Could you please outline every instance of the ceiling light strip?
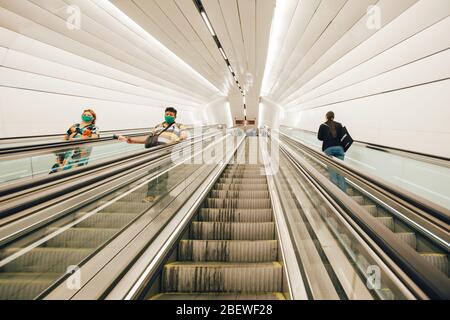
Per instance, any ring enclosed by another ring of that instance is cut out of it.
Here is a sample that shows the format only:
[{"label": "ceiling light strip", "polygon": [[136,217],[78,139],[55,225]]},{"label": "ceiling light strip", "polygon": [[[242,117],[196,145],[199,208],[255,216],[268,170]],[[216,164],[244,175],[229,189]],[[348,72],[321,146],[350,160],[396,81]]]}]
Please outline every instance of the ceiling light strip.
[{"label": "ceiling light strip", "polygon": [[221,44],[213,27],[210,21],[202,3],[201,0],[193,0],[193,1],[199,12],[208,29],[214,40],[229,69],[241,93],[241,95],[245,97],[244,91],[241,86],[237,77],[230,63],[227,55]]}]

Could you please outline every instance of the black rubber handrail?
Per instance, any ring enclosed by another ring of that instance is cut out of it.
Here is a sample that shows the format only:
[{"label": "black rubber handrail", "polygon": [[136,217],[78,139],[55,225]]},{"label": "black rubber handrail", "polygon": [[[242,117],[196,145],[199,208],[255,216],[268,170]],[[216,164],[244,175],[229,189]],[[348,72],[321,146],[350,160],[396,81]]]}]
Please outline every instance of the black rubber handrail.
[{"label": "black rubber handrail", "polygon": [[436,269],[431,267],[416,251],[407,244],[400,241],[398,237],[368,213],[362,207],[326,178],[318,172],[305,160],[298,158],[293,155],[284,147],[282,147],[283,152],[295,163],[307,173],[309,177],[325,190],[329,196],[339,203],[345,211],[362,229],[412,280],[432,299],[441,299],[445,300],[450,299],[450,281],[443,273]]}]

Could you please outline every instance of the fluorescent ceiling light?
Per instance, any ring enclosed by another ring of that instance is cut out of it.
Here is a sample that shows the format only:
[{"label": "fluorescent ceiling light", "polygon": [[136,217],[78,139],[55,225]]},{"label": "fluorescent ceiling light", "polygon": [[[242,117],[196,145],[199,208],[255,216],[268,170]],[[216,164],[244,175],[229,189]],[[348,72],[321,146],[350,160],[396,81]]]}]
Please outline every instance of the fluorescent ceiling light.
[{"label": "fluorescent ceiling light", "polygon": [[224,48],[219,48],[220,51],[225,60],[229,60],[228,59],[223,49]]},{"label": "fluorescent ceiling light", "polygon": [[216,36],[211,24],[205,12],[203,11],[201,11],[201,15],[207,26],[210,32],[213,37]]}]

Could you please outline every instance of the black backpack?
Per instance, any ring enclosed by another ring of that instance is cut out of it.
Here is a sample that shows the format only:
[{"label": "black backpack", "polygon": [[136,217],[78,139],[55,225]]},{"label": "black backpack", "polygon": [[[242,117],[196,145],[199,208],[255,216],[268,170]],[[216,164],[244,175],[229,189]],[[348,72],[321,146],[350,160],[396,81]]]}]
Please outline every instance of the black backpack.
[{"label": "black backpack", "polygon": [[346,127],[343,127],[342,130],[342,136],[340,140],[340,143],[346,153],[349,148],[350,148],[354,141],[348,131]]}]

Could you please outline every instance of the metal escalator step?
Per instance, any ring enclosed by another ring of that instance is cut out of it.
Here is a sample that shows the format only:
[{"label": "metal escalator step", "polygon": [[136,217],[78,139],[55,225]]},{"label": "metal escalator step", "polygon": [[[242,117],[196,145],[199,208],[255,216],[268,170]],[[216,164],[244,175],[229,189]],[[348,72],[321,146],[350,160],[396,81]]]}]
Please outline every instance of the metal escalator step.
[{"label": "metal escalator step", "polygon": [[369,205],[368,200],[362,196],[351,196],[351,198],[359,204],[362,205]]},{"label": "metal escalator step", "polygon": [[196,240],[271,240],[275,239],[275,225],[273,222],[259,223],[233,223],[211,222],[192,222],[190,232],[190,238]]},{"label": "metal escalator step", "polygon": [[271,208],[271,203],[270,199],[227,199],[211,198],[207,198],[205,202],[206,207],[211,208],[237,208],[260,209],[267,209]]},{"label": "metal escalator step", "polygon": [[201,208],[198,215],[198,221],[223,222],[269,222],[273,221],[273,214],[272,209],[228,209],[220,208],[216,209],[212,208]]},{"label": "metal escalator step", "polygon": [[219,183],[231,183],[250,184],[267,184],[267,180],[265,176],[263,176],[261,177],[241,178],[234,177],[232,178],[222,178],[222,176],[219,180]]},{"label": "metal escalator step", "polygon": [[100,212],[86,219],[79,223],[76,227],[81,228],[102,228],[117,229],[122,228],[128,224],[137,217],[137,214],[115,213],[108,213]]},{"label": "metal escalator step", "polygon": [[[20,272],[41,273],[65,273],[68,267],[68,266],[77,265],[93,251],[88,249],[57,248],[37,247],[2,267],[2,271],[10,273]],[[19,251],[22,249],[6,249],[1,253],[6,257]]]},{"label": "metal escalator step", "polygon": [[[140,202],[127,202],[117,201],[113,203],[104,208],[102,211],[113,212],[117,213],[130,212],[139,213],[143,212],[149,208],[151,204]],[[107,203],[108,202],[102,201],[101,200],[100,205]]]},{"label": "metal escalator step", "polygon": [[278,262],[264,263],[224,263],[204,262],[200,263],[184,262],[176,262],[174,263],[166,264],[164,268],[162,286],[164,292],[238,292],[242,293],[265,292],[280,292],[282,289],[282,266]]},{"label": "metal escalator step", "polygon": [[234,240],[182,240],[179,245],[179,261],[191,261],[200,262],[205,261],[238,262],[268,262],[277,260],[278,252],[277,240],[244,241]]},{"label": "metal escalator step", "polygon": [[233,184],[227,183],[229,184],[220,183],[218,183],[214,186],[214,190],[252,190],[256,191],[257,190],[268,190],[268,188],[267,184]]},{"label": "metal escalator step", "polygon": [[434,253],[421,253],[419,254],[423,257],[431,264],[436,268],[442,272],[448,277],[449,276],[448,259],[447,255],[446,254]]},{"label": "metal escalator step", "polygon": [[359,192],[352,188],[347,188],[346,193],[348,194],[346,195],[353,196],[359,196],[360,194]]},{"label": "metal escalator step", "polygon": [[248,179],[255,178],[260,178],[265,177],[265,174],[257,173],[250,173],[244,172],[246,173],[240,173],[236,172],[234,173],[224,173],[220,176],[223,178],[240,178],[245,179],[250,178]]},{"label": "metal escalator step", "polygon": [[264,172],[264,167],[260,167],[256,168],[227,168],[224,170],[222,171],[225,173],[244,172],[251,172],[255,173]]},{"label": "metal escalator step", "polygon": [[42,274],[36,273],[0,273],[0,300],[31,300],[35,298],[50,286],[61,274],[58,273],[54,274],[46,273]]},{"label": "metal escalator step", "polygon": [[364,205],[363,207],[373,216],[377,216],[377,211],[378,213],[377,207],[374,205]]},{"label": "metal escalator step", "polygon": [[213,198],[256,198],[260,199],[267,198],[265,199],[270,198],[269,192],[267,191],[244,191],[230,190],[222,191],[212,190],[210,193],[210,197]]},{"label": "metal escalator step", "polygon": [[61,248],[96,248],[110,239],[119,231],[118,229],[96,228],[72,228],[65,231],[46,242],[46,247]]},{"label": "metal escalator step", "polygon": [[162,293],[155,296],[149,300],[287,300],[281,292],[269,293],[242,294],[237,292],[235,293],[216,293],[218,292],[210,293],[184,293],[182,292],[178,293]]},{"label": "metal escalator step", "polygon": [[416,236],[414,233],[410,232],[405,232],[403,233],[396,233],[396,234],[401,240],[405,242],[413,248],[416,249],[417,245]]},{"label": "metal escalator step", "polygon": [[394,231],[394,221],[392,217],[377,217],[376,219],[392,231]]}]

